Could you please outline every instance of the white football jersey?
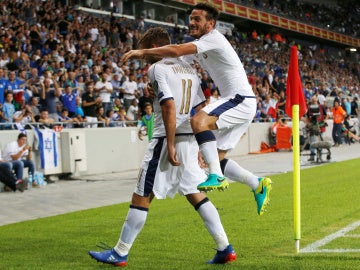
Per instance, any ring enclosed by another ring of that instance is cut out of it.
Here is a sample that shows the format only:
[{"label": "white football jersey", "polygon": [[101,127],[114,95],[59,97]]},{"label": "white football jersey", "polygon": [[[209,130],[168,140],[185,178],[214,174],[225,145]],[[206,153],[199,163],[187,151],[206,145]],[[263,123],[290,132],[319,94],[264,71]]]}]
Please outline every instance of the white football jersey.
[{"label": "white football jersey", "polygon": [[161,102],[170,99],[174,100],[176,108],[176,134],[186,134],[193,133],[190,124],[190,117],[192,109],[201,103],[205,101],[205,99],[200,84],[200,80],[195,71],[188,63],[179,58],[164,58],[164,59],[152,65],[148,71],[148,77],[155,92],[156,98],[153,105],[154,109],[154,126],[153,137],[159,137],[166,136],[165,128],[162,117],[161,106]]},{"label": "white football jersey", "polygon": [[203,68],[208,71],[210,76],[213,80],[220,91],[222,98],[234,97],[237,94],[244,96],[254,96],[252,89],[243,66],[237,54],[227,39],[218,30],[214,29],[199,39],[192,42],[197,48],[197,59]]}]

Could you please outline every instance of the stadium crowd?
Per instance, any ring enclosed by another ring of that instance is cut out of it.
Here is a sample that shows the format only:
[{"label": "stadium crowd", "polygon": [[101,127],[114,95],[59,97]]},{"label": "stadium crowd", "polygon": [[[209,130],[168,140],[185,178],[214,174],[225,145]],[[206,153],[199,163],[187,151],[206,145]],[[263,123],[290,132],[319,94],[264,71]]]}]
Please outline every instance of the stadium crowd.
[{"label": "stadium crowd", "polygon": [[359,2],[355,0],[345,1],[337,0],[339,1],[329,1],[325,4],[321,2],[314,1],[292,0],[236,0],[232,1],[258,9],[266,10],[268,12],[284,17],[320,27],[332,31],[360,38],[360,20],[357,15],[360,11],[360,6]]},{"label": "stadium crowd", "polygon": [[[76,10],[69,6],[55,5],[53,1],[30,1],[16,2],[7,0],[0,3],[1,16],[0,37],[0,100],[2,129],[15,128],[14,123],[21,123],[17,127],[35,122],[50,126],[59,123],[64,127],[103,126],[120,126],[133,125],[145,115],[143,107],[146,102],[137,102],[145,100],[152,102],[146,90],[147,84],[147,65],[137,61],[121,63],[120,58],[126,51],[135,48],[141,34],[152,25],[141,19],[131,20],[124,17],[114,17],[110,19]],[[279,111],[284,113],[287,68],[289,59],[289,46],[295,43],[274,33],[240,32],[235,29],[227,37],[233,45],[244,65],[250,82],[258,99],[258,110],[255,121],[273,121]],[[317,96],[320,104],[325,106],[331,115],[332,100],[345,98],[344,107],[348,99],[356,104],[359,97],[359,66],[337,56],[333,50],[317,46],[303,46],[296,44],[299,49],[300,70],[306,98],[309,102],[312,96]],[[194,64],[201,79],[204,92],[207,97],[212,99],[221,94],[208,75],[199,65]],[[177,25],[168,28],[174,43],[180,43],[189,39],[186,29],[181,29]],[[269,7],[277,6],[277,1],[269,1]]]}]

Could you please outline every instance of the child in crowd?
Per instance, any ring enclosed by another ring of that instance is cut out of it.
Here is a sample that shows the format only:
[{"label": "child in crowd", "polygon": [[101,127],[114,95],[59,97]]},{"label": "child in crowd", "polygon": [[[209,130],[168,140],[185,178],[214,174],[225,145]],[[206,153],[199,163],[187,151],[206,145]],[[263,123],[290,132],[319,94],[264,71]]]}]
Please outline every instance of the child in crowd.
[{"label": "child in crowd", "polygon": [[144,110],[146,114],[141,118],[141,123],[140,128],[138,132],[138,137],[141,141],[143,135],[147,135],[149,142],[152,138],[153,131],[154,115],[152,108],[152,105],[149,103],[145,103],[144,106]]}]

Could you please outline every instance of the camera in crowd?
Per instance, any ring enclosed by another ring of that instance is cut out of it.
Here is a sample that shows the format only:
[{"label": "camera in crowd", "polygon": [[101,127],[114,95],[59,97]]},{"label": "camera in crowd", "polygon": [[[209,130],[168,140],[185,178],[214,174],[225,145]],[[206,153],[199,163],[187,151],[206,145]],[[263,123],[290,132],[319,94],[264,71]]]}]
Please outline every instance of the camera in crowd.
[{"label": "camera in crowd", "polygon": [[317,104],[310,104],[309,107],[309,114],[312,116],[319,116],[320,114],[320,106]]}]

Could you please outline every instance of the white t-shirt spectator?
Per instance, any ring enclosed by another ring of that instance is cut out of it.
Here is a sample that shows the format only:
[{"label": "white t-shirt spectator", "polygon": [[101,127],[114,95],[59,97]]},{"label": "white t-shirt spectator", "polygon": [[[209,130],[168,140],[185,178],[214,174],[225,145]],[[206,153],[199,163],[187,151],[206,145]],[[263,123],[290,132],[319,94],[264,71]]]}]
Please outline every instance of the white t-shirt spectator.
[{"label": "white t-shirt spectator", "polygon": [[[111,95],[112,89],[113,91],[113,85],[109,82],[105,82],[99,81],[95,84],[94,89],[96,90],[100,89],[105,86],[105,89],[103,89],[99,91],[99,95],[102,101],[102,102],[107,103],[111,102],[110,101]],[[109,91],[110,89],[111,91]]]},{"label": "white t-shirt spectator", "polygon": [[[17,140],[6,145],[4,152],[4,160],[8,161],[12,161],[13,160],[11,156],[16,154],[26,145],[21,146],[21,147],[19,146]],[[21,160],[25,158],[28,154],[28,150],[25,150],[22,155],[17,159],[20,160]]]},{"label": "white t-shirt spectator", "polygon": [[96,41],[98,39],[99,33],[98,29],[96,28],[92,28],[89,30],[90,36],[91,34],[91,39],[92,41]]},{"label": "white t-shirt spectator", "polygon": [[124,91],[128,93],[130,94],[124,94],[124,99],[135,99],[135,93],[137,90],[137,82],[135,81],[125,81],[122,86],[122,89],[126,90]]},{"label": "white t-shirt spectator", "polygon": [[136,120],[137,118],[138,110],[138,106],[130,105],[130,106],[126,114],[126,115],[129,119],[130,120]]}]

